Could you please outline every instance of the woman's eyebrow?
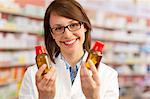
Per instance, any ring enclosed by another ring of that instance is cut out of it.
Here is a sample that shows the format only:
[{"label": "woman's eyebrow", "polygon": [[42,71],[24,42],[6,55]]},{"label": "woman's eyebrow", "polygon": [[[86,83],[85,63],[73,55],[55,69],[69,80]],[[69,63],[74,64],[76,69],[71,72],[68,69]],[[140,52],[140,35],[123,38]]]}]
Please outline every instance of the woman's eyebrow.
[{"label": "woman's eyebrow", "polygon": [[53,27],[51,28],[61,26],[65,26],[71,24],[72,23],[76,23],[78,21],[72,20],[67,23],[66,24],[66,25],[60,23],[59,25],[59,23],[54,25],[55,26],[51,26]]},{"label": "woman's eyebrow", "polygon": [[70,23],[79,22],[75,20],[72,20],[68,22]]}]

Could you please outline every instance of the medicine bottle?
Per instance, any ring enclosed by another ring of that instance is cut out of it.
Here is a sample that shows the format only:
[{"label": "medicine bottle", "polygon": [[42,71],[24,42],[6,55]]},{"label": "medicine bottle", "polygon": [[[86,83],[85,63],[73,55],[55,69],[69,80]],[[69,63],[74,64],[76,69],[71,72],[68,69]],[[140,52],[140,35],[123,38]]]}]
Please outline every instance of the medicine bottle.
[{"label": "medicine bottle", "polygon": [[51,66],[49,57],[46,50],[44,46],[38,45],[39,46],[35,46],[36,54],[36,63],[38,68],[39,68],[44,64],[48,65],[47,66],[42,75],[46,74],[50,69]]},{"label": "medicine bottle", "polygon": [[86,60],[86,66],[89,70],[90,68],[90,66],[88,62],[89,59],[92,60],[92,61],[95,65],[98,70],[98,67],[102,57],[102,52],[104,45],[104,43],[100,41],[96,41],[93,47],[90,51]]}]

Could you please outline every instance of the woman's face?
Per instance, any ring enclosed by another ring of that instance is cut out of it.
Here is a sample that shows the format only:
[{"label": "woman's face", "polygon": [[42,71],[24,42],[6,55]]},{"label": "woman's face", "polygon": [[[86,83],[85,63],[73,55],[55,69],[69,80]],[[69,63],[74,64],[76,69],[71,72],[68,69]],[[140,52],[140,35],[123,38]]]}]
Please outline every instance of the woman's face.
[{"label": "woman's face", "polygon": [[[53,12],[50,16],[50,25],[52,29],[53,33],[51,33],[53,37],[54,40],[55,38],[55,41],[60,48],[60,49],[62,53],[66,53],[70,54],[83,51],[83,44],[85,40],[85,36],[86,28],[85,29],[84,24],[81,24],[77,21],[63,17],[58,15],[54,13]],[[67,25],[69,27],[66,27]],[[65,26],[66,28],[64,29]]]}]

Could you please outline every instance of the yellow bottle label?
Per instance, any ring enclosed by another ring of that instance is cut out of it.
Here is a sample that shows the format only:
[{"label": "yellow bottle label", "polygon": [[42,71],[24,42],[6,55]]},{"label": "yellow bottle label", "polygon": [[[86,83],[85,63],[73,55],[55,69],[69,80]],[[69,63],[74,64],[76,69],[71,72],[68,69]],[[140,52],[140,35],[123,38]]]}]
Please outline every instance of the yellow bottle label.
[{"label": "yellow bottle label", "polygon": [[91,52],[90,52],[86,61],[86,66],[89,70],[90,68],[90,64],[88,62],[89,59],[92,60],[92,61],[96,67],[97,69],[99,64],[99,63],[101,59],[102,55],[101,53]]},{"label": "yellow bottle label", "polygon": [[50,69],[50,65],[51,67],[50,62],[47,55],[45,54],[40,54],[42,55],[38,55],[36,58],[36,62],[39,69],[43,64],[46,64],[47,66],[43,74],[46,74]]}]

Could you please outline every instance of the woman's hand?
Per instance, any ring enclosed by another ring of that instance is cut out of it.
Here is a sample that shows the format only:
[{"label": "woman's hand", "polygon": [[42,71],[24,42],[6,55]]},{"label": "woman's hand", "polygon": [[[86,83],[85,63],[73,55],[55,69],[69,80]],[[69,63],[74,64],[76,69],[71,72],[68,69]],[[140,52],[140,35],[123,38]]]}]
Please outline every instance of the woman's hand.
[{"label": "woman's hand", "polygon": [[56,75],[56,71],[54,67],[50,67],[52,68],[50,70],[47,74],[43,75],[42,74],[44,71],[46,67],[45,63],[44,65],[42,65],[39,69],[36,74],[36,84],[39,94],[39,99],[53,99],[55,95],[55,85]]},{"label": "woman's hand", "polygon": [[[81,82],[82,90],[86,98],[87,99],[100,99],[100,82],[98,72],[95,66],[91,60],[88,61],[90,65],[90,71],[88,70],[85,65],[85,64],[84,62],[81,66],[80,74]],[[90,72],[91,70],[92,74],[93,75],[90,75]]]}]

